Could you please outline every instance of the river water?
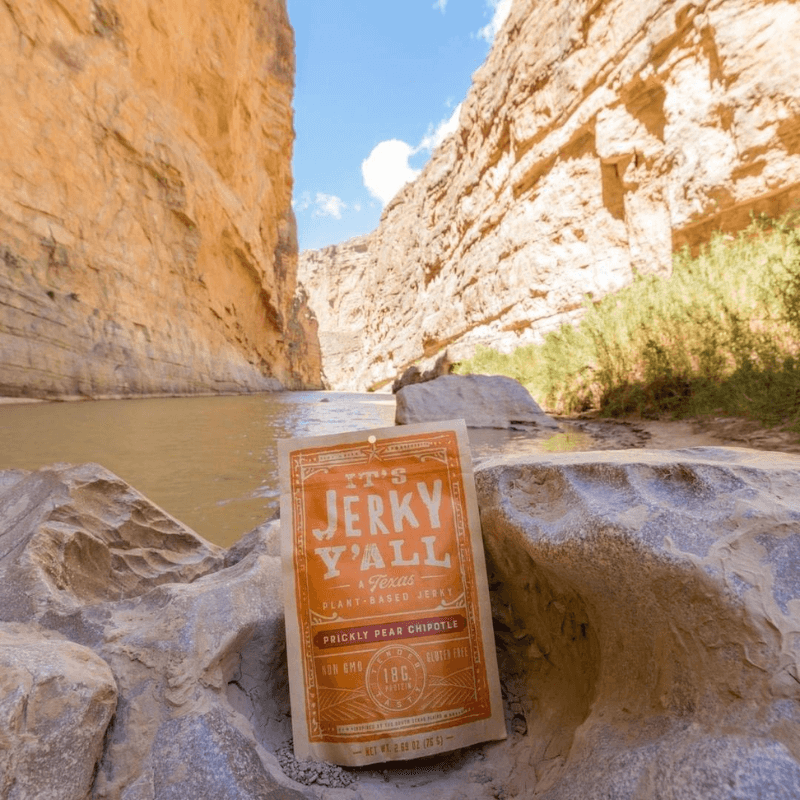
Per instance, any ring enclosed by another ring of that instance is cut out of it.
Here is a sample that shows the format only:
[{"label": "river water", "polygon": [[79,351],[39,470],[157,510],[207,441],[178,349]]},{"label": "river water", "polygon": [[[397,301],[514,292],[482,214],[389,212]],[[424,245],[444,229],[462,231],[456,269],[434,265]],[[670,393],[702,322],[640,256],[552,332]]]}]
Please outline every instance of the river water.
[{"label": "river water", "polygon": [[[96,462],[111,470],[165,510],[212,542],[227,546],[272,515],[278,506],[277,439],[393,426],[395,406],[393,395],[326,392],[288,392],[255,395],[16,404],[0,405],[0,468],[36,469],[54,463]],[[494,455],[539,452],[564,438],[564,434],[537,438],[521,432],[470,430],[470,444],[476,461]]]}]

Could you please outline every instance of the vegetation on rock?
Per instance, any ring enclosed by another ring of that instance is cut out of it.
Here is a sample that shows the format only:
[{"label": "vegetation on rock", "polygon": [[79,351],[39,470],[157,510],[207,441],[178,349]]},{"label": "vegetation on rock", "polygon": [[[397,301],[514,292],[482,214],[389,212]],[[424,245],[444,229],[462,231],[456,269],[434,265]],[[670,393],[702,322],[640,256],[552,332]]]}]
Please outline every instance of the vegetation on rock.
[{"label": "vegetation on rock", "polygon": [[647,418],[667,414],[679,417],[714,414],[752,417],[763,424],[800,432],[800,229],[800,211],[776,220],[758,217],[739,235],[718,234],[695,256],[686,249],[675,255],[671,277],[639,276],[630,286],[596,301],[585,298],[586,313],[577,326],[566,324],[537,344],[525,346],[505,355],[484,347],[456,368],[456,372],[501,373],[520,380],[549,412],[563,414],[596,411],[603,415],[639,414]]}]

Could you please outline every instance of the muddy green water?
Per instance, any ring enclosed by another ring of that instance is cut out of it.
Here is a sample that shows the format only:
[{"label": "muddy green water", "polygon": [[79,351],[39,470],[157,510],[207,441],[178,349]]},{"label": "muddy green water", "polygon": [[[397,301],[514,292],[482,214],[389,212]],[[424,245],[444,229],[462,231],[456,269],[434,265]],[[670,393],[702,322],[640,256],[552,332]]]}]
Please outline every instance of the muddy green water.
[{"label": "muddy green water", "polygon": [[[0,468],[36,469],[57,462],[79,463],[96,462],[114,472],[175,517],[211,541],[226,547],[270,516],[278,507],[277,439],[393,426],[395,406],[392,395],[325,392],[289,392],[257,395],[0,405]],[[478,430],[469,432],[473,455],[477,460],[494,455],[542,451],[543,442],[523,433]]]}]

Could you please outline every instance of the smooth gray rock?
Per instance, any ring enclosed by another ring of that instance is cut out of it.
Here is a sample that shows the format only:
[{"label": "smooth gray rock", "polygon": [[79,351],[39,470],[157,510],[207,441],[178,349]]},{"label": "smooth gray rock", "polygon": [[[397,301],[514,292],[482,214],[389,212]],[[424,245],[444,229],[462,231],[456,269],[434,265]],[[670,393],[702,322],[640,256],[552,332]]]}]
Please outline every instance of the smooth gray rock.
[{"label": "smooth gray rock", "polygon": [[16,623],[0,625],[0,799],[5,800],[85,800],[90,794],[95,771],[103,750],[104,736],[117,704],[117,689],[110,667],[89,649],[65,640],[56,634]]},{"label": "smooth gray rock", "polygon": [[[67,644],[108,665],[120,692],[116,714],[99,754],[86,747],[93,800],[158,800],[175,797],[248,800],[313,796],[283,775],[274,753],[291,737],[280,560],[268,554],[271,526],[245,540],[227,554],[179,523],[113,474],[96,465],[58,466],[33,473],[0,474],[0,621],[24,622],[53,631],[85,647]],[[0,741],[14,734],[9,721],[0,717]],[[59,797],[63,796],[26,794],[9,798]]]},{"label": "smooth gray rock", "polygon": [[536,774],[536,797],[545,800],[703,800],[786,799],[800,796],[800,457],[734,448],[695,448],[682,451],[604,451],[487,462],[476,470],[479,504],[489,560],[502,671],[527,689],[524,703],[531,774]]},{"label": "smooth gray rock", "polygon": [[279,785],[268,776],[256,750],[228,715],[218,706],[204,714],[174,718],[162,725],[154,742],[153,774],[154,796],[161,800],[185,800],[190,797],[211,800],[302,800],[306,795],[285,785]]},{"label": "smooth gray rock", "polygon": [[558,425],[552,418],[545,414],[523,386],[516,380],[503,376],[469,375],[445,375],[429,381],[404,386],[397,391],[396,424],[406,424],[461,419],[465,420],[467,427],[479,428],[558,429]]},{"label": "smooth gray rock", "polygon": [[[95,763],[92,800],[311,798],[328,800],[495,800],[500,797],[545,800],[784,800],[800,794],[800,457],[744,450],[701,448],[692,450],[576,453],[483,463],[476,471],[509,738],[423,762],[352,770],[331,785],[302,785],[284,774],[309,783],[329,772],[293,762],[287,749],[291,728],[276,520],[266,523],[225,552],[209,544],[99,466],[55,467],[38,473],[0,473],[0,613],[13,631],[31,630],[63,647],[65,638],[88,648],[111,669],[119,693],[116,709]],[[6,689],[0,699],[0,743],[13,740],[14,692]],[[0,765],[0,787],[8,787],[11,769]]]}]

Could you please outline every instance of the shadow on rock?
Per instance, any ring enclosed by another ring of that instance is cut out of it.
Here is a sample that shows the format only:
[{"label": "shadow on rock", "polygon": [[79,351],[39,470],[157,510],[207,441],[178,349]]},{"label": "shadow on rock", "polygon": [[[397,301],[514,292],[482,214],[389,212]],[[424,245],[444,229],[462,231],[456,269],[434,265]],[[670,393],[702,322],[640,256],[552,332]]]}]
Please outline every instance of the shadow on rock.
[{"label": "shadow on rock", "polygon": [[798,458],[726,448],[697,448],[692,450],[576,453],[537,459],[485,463],[476,473],[484,536],[495,584],[493,596],[502,663],[523,697],[531,771],[527,778],[529,796],[548,798],[723,798],[800,796],[800,703],[798,615],[800,611],[800,504],[796,490]]}]

